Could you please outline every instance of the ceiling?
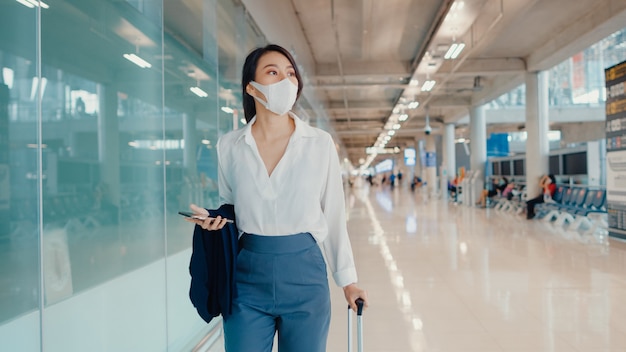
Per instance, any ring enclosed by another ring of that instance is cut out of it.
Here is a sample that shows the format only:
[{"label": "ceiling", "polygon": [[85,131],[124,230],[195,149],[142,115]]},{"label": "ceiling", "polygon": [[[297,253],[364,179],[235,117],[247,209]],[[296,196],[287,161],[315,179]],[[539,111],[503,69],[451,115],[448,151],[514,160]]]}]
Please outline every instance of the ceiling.
[{"label": "ceiling", "polygon": [[[344,156],[355,166],[368,157],[365,149],[376,144],[378,138],[396,123],[400,126],[385,147],[413,146],[417,138],[423,138],[427,115],[434,135],[441,134],[443,124],[455,124],[457,136],[466,136],[469,130],[464,124],[470,107],[486,103],[523,83],[525,73],[548,69],[622,28],[626,22],[626,0],[402,0],[163,0],[163,13],[150,13],[152,17],[165,19],[164,54],[160,48],[161,28],[134,11],[126,11],[127,20],[112,15],[129,6],[125,1],[97,2],[68,0],[46,10],[53,15],[43,17],[42,50],[47,53],[45,63],[99,82],[104,77],[122,87],[125,92],[156,104],[162,99],[160,93],[143,89],[149,80],[161,85],[161,73],[156,70],[146,71],[138,76],[120,54],[133,49],[164,59],[166,103],[191,109],[201,117],[209,106],[217,110],[220,103],[209,99],[228,100],[228,89],[238,90],[242,49],[262,45],[266,39],[292,49],[307,78],[306,100],[318,105],[331,128]],[[198,76],[204,66],[220,71],[220,91],[216,99],[212,94],[202,105],[189,91],[188,84],[207,82],[207,76]],[[32,22],[0,10],[1,21],[28,38],[34,37]],[[34,48],[0,36],[0,46],[22,57],[30,57]],[[447,60],[443,57],[454,42],[466,44],[458,58]],[[487,127],[491,130],[517,130],[519,124],[496,123]],[[428,79],[436,82],[431,92],[421,88]],[[219,49],[217,54],[203,48],[216,43]],[[205,37],[203,33],[212,33],[211,24],[219,30],[214,37]],[[246,35],[233,37],[244,28]],[[200,54],[191,59],[189,52]],[[171,58],[185,58],[184,63]],[[255,26],[246,26],[251,19]],[[407,120],[399,121],[404,113]],[[411,103],[420,103],[413,109]]]},{"label": "ceiling", "polygon": [[[380,134],[386,134],[385,126],[390,118],[395,121],[403,112],[409,116],[385,147],[414,145],[416,138],[423,138],[427,115],[434,134],[440,134],[444,123],[457,124],[457,134],[467,133],[467,129],[457,123],[467,115],[471,106],[483,104],[523,83],[525,72],[548,69],[623,27],[626,22],[626,1],[608,0],[390,0],[241,0],[269,40],[293,48],[308,63],[307,72],[316,97],[322,103],[346,156],[355,167],[366,157],[365,148],[375,145]],[[466,44],[458,59],[443,59],[447,51],[454,42]],[[431,91],[422,90],[422,86],[428,79],[437,81]],[[409,103],[419,102],[419,107],[411,109]]]}]

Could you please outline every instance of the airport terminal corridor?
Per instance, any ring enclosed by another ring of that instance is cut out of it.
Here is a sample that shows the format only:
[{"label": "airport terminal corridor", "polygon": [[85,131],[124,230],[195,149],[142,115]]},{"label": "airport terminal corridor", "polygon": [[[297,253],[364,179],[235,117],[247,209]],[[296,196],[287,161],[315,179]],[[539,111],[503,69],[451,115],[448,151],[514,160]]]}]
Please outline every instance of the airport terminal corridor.
[{"label": "airport terminal corridor", "polygon": [[[363,318],[366,351],[395,352],[525,351],[614,352],[626,350],[626,307],[622,304],[626,298],[626,244],[611,238],[568,232],[537,220],[526,220],[524,216],[459,205],[440,199],[428,199],[425,188],[412,193],[408,187],[375,187],[351,188],[347,194],[350,233],[361,286],[367,289],[371,303]],[[327,351],[346,351],[346,310],[341,290],[335,287],[333,293],[333,318]]]}]

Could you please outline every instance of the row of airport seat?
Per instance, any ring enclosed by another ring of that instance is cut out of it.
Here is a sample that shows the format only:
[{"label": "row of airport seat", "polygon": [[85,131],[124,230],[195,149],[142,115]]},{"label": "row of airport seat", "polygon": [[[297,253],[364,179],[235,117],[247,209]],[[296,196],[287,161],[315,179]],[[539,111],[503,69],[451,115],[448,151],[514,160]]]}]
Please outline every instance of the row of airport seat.
[{"label": "row of airport seat", "polygon": [[592,189],[580,187],[559,186],[556,191],[551,201],[536,206],[536,217],[547,222],[553,222],[559,226],[568,225],[568,229],[594,231],[599,228],[608,226],[606,219],[606,190],[602,189]]}]

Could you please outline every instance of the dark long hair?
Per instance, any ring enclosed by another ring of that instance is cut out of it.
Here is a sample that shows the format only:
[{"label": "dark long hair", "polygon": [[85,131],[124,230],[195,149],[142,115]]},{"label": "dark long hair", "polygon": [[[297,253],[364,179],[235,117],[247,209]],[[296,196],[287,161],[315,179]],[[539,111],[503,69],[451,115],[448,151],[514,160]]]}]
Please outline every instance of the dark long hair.
[{"label": "dark long hair", "polygon": [[242,72],[242,97],[245,121],[248,122],[256,115],[255,99],[246,92],[246,87],[250,82],[255,80],[256,69],[260,58],[268,52],[272,51],[280,53],[288,59],[293,67],[298,81],[298,91],[296,101],[299,97],[303,87],[302,79],[298,68],[292,55],[284,48],[275,44],[269,44],[267,46],[255,49],[248,55],[245,61]]}]

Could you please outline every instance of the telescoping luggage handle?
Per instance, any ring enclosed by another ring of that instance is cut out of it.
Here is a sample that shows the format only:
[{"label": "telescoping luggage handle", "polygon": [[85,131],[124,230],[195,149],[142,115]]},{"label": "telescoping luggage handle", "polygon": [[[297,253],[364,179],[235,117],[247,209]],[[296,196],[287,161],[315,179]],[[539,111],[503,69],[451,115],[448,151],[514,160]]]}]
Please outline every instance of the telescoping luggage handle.
[{"label": "telescoping luggage handle", "polygon": [[[360,298],[355,301],[357,305],[357,351],[362,352],[363,350],[362,322],[362,313],[363,311],[364,301]],[[348,351],[351,352],[353,351],[352,346],[352,315],[351,308],[348,304]]]}]

